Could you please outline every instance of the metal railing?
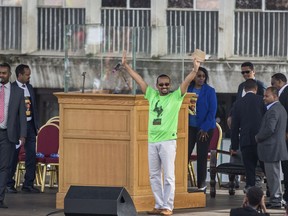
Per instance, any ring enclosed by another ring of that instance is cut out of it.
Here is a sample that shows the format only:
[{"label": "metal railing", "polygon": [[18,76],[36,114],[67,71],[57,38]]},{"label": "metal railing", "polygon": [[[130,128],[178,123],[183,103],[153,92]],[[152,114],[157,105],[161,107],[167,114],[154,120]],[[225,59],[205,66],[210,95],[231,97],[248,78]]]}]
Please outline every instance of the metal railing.
[{"label": "metal railing", "polygon": [[0,35],[0,50],[21,50],[21,42],[22,30],[21,26],[22,20],[22,8],[20,7],[0,7],[0,30],[1,28]]},{"label": "metal railing", "polygon": [[[218,51],[218,11],[202,11],[180,10],[173,10],[167,10],[167,26],[184,26],[185,36],[185,53],[189,53],[197,48],[203,50],[210,55],[217,55]],[[176,40],[176,34],[173,40],[173,36],[171,41]]]},{"label": "metal railing", "polygon": [[238,56],[257,57],[287,57],[288,39],[288,12],[278,12],[248,11],[235,11],[234,36],[235,34],[234,43],[234,55]]},{"label": "metal railing", "polygon": [[[151,49],[151,33],[148,27],[150,27],[151,23],[150,18],[151,14],[150,9],[114,9],[108,8],[110,9],[103,8],[101,14],[101,23],[104,28],[104,43],[103,52],[109,52],[116,53],[121,52],[126,47],[130,52],[133,48],[129,46],[129,40],[138,40],[134,43],[136,53],[149,53]],[[131,32],[131,28],[124,28],[126,27],[138,27],[133,29],[134,32]],[[133,34],[134,38],[131,38]]]},{"label": "metal railing", "polygon": [[59,51],[64,52],[65,25],[72,24],[85,24],[85,8],[38,8],[38,40],[37,42],[39,51]]}]

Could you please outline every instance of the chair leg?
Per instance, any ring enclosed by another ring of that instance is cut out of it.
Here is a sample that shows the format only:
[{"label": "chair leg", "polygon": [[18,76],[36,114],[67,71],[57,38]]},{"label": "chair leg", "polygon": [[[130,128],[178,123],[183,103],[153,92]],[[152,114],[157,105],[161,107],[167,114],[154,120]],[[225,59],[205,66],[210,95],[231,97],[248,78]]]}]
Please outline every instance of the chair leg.
[{"label": "chair leg", "polygon": [[219,188],[221,188],[221,180],[220,175],[221,174],[217,173],[217,179]]},{"label": "chair leg", "polygon": [[16,188],[18,183],[19,174],[19,170],[20,162],[18,162],[17,165],[15,175],[15,183],[14,187]]},{"label": "chair leg", "polygon": [[229,195],[235,195],[235,188],[234,190],[235,186],[235,175],[229,175]]},{"label": "chair leg", "polygon": [[215,198],[216,194],[216,180],[215,182],[216,174],[216,167],[210,167],[210,196],[211,198]]},{"label": "chair leg", "polygon": [[192,161],[191,162],[192,172],[194,184],[195,188],[197,185],[197,181],[195,173],[194,165]]},{"label": "chair leg", "polygon": [[41,164],[37,164],[36,167],[36,182],[37,186],[42,185],[42,175]]},{"label": "chair leg", "polygon": [[47,166],[48,165],[44,164],[42,175],[42,179],[41,192],[44,192],[46,177]]},{"label": "chair leg", "polygon": [[194,168],[193,163],[194,162],[190,161],[188,163],[188,169],[189,173],[190,181],[192,187],[196,187],[196,178]]}]

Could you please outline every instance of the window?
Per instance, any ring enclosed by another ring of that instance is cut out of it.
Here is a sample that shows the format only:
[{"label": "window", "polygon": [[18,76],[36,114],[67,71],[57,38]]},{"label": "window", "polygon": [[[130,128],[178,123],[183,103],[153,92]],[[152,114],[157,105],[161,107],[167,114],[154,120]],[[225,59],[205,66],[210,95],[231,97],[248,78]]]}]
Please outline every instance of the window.
[{"label": "window", "polygon": [[266,10],[288,10],[288,1],[286,0],[266,0]]},{"label": "window", "polygon": [[193,8],[193,0],[169,0],[168,3],[168,7],[171,8]]},{"label": "window", "polygon": [[126,7],[126,0],[102,0],[102,7]]},{"label": "window", "polygon": [[219,8],[219,0],[197,0],[196,3],[196,9],[211,10],[218,10]]},{"label": "window", "polygon": [[262,7],[262,0],[236,0],[236,9],[261,9]]},{"label": "window", "polygon": [[3,6],[21,6],[22,4],[22,0],[0,0],[0,5]]},{"label": "window", "polygon": [[146,1],[140,0],[130,0],[130,7],[133,8],[150,8],[151,6],[150,0],[144,0]]},{"label": "window", "polygon": [[[150,8],[151,6],[151,0],[129,0],[102,0],[102,7],[122,7],[127,8],[125,7],[136,8]],[[130,1],[130,6],[129,4]]]},{"label": "window", "polygon": [[84,8],[85,2],[86,1],[72,0],[38,0],[38,6],[42,6],[47,7],[45,6],[57,7],[74,8]]}]

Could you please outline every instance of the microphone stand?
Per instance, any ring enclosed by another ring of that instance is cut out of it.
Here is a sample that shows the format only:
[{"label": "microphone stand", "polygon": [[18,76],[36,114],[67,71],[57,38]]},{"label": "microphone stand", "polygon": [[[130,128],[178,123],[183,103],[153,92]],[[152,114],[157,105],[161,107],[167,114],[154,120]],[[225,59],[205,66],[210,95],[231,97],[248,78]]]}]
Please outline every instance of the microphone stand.
[{"label": "microphone stand", "polygon": [[83,94],[84,92],[85,78],[86,72],[83,72],[82,74],[83,78],[82,91]]}]

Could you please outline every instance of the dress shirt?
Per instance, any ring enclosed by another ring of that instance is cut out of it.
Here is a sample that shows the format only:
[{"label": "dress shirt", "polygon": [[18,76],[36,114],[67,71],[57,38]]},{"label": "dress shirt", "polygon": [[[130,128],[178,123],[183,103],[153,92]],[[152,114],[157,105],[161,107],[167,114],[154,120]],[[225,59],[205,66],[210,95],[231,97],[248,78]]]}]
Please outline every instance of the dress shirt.
[{"label": "dress shirt", "polygon": [[279,90],[278,95],[279,97],[281,94],[288,85],[287,83],[286,85],[285,85]]},{"label": "dress shirt", "polygon": [[[17,80],[16,81],[16,82],[20,88],[22,88],[24,91],[24,97],[29,97],[31,101],[31,96],[26,84],[24,84],[20,82]],[[32,117],[27,117],[27,121],[33,120],[32,119]],[[26,105],[26,102],[25,103]]]},{"label": "dress shirt", "polygon": [[[4,120],[1,124],[0,122],[0,128],[3,129],[7,129],[8,112],[9,101],[10,99],[11,83],[9,82],[4,85],[5,96],[4,113]],[[0,84],[0,89],[2,86],[2,84]]]},{"label": "dress shirt", "polygon": [[267,106],[267,110],[268,110],[276,103],[280,101],[274,101],[274,102],[268,105]]}]

